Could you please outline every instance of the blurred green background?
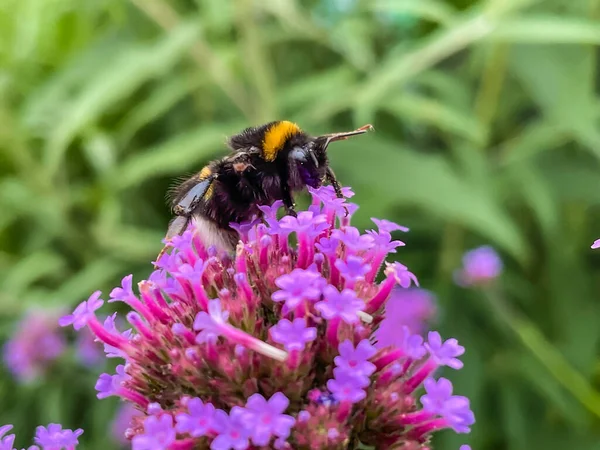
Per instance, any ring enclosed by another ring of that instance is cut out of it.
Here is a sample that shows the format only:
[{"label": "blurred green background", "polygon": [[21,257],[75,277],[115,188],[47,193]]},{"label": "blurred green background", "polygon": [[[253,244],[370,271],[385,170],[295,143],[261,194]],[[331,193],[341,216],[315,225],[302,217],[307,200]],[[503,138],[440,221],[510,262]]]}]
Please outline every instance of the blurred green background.
[{"label": "blurred green background", "polygon": [[[280,118],[293,120],[312,134],[341,131],[372,122],[377,132],[330,147],[331,162],[341,182],[356,189],[357,227],[370,227],[369,217],[384,217],[411,227],[399,256],[439,298],[438,329],[466,345],[465,369],[450,375],[458,393],[469,395],[478,421],[470,436],[441,433],[434,448],[450,450],[469,442],[475,450],[600,449],[599,276],[600,256],[588,247],[600,234],[600,103],[597,91],[600,0],[310,0],[93,0],[1,0],[0,5],[0,342],[8,340],[26,309],[70,307],[97,289],[107,292],[131,271],[138,280],[148,274],[170,216],[163,195],[175,177],[197,170],[211,158],[223,154],[225,138],[247,126]],[[31,384],[19,384],[4,367],[0,372],[0,423],[13,423],[23,446],[37,425],[52,422],[85,427],[85,449],[104,449],[117,400],[96,401],[93,385],[101,368],[84,369],[71,351],[53,369]],[[482,291],[457,288],[451,278],[465,250],[485,243],[497,247],[506,264],[505,272],[495,288]]]}]

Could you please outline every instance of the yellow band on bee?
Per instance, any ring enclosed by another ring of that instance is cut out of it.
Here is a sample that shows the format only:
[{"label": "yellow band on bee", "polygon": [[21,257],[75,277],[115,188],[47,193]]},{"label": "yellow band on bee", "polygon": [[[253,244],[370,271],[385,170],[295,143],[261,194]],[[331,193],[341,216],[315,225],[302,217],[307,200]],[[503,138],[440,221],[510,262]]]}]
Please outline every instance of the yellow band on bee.
[{"label": "yellow band on bee", "polygon": [[282,121],[276,123],[267,130],[264,136],[263,143],[263,157],[267,162],[271,162],[275,160],[279,151],[281,150],[289,138],[301,132],[300,128],[294,123],[287,121]]},{"label": "yellow band on bee", "polygon": [[211,183],[211,185],[206,192],[204,196],[204,199],[205,201],[211,198],[214,192],[214,187]]},{"label": "yellow band on bee", "polygon": [[[212,175],[212,171],[210,167],[206,166],[199,172],[198,177],[200,180],[204,180],[211,176]],[[214,186],[211,184],[203,196],[204,200],[207,200],[212,197],[212,196],[214,192]]]},{"label": "yellow band on bee", "polygon": [[200,171],[199,176],[198,174],[200,180],[203,180],[209,177],[212,173],[212,171],[209,166],[206,166]]}]

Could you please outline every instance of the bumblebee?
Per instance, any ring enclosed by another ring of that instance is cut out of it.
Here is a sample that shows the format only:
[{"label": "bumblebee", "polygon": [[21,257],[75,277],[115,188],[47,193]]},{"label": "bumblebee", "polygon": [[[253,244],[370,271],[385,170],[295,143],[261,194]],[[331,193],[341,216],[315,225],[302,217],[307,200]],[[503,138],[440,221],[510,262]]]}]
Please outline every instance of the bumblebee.
[{"label": "bumblebee", "polygon": [[229,251],[234,249],[239,239],[237,232],[229,224],[251,220],[253,216],[260,216],[260,205],[270,205],[277,200],[282,200],[288,215],[296,215],[293,194],[307,187],[318,188],[325,180],[332,185],[338,197],[342,197],[341,187],[328,163],[327,147],[332,142],[363,134],[372,129],[372,125],[366,125],[356,130],[313,137],[304,132],[294,123],[287,121],[274,121],[261,126],[248,128],[227,140],[231,153],[219,160],[212,161],[199,172],[174,187],[169,194],[172,211],[175,216],[170,222],[166,236],[167,241],[186,230],[191,221],[195,222],[205,244]]}]

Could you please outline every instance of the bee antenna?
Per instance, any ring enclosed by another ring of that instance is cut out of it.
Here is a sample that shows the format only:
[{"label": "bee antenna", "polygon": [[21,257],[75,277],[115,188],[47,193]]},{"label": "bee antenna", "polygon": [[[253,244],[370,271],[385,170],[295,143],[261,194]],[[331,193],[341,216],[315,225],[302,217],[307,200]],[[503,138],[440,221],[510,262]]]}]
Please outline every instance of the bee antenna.
[{"label": "bee antenna", "polygon": [[323,145],[324,148],[327,148],[330,143],[341,140],[345,140],[350,137],[359,135],[364,134],[370,131],[374,130],[374,128],[371,124],[367,124],[355,130],[347,132],[343,132],[335,133],[324,135],[319,137],[319,139],[324,139],[325,141]]}]

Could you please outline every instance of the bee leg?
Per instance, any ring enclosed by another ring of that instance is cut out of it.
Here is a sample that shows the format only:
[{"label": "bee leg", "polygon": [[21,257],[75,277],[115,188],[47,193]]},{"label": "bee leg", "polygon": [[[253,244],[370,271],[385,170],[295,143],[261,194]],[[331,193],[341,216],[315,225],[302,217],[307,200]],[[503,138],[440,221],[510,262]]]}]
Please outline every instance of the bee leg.
[{"label": "bee leg", "polygon": [[[190,221],[191,220],[189,216],[182,216],[184,215],[176,217],[170,222],[166,236],[167,243],[175,236],[183,234],[187,228]],[[165,245],[156,258],[157,263],[164,254],[165,254],[169,247],[169,244]],[[154,267],[155,271],[158,267],[155,263]]]},{"label": "bee leg", "polygon": [[[327,181],[331,184],[338,198],[344,198],[342,191],[342,187],[330,166],[328,166],[326,172],[326,177]],[[346,218],[349,214],[348,208],[344,207],[345,211]]]},{"label": "bee leg", "polygon": [[327,181],[331,184],[338,198],[343,198],[342,187],[340,183],[338,181],[333,171],[330,166],[328,166],[326,172],[326,177]]},{"label": "bee leg", "polygon": [[278,169],[281,185],[281,190],[282,200],[286,209],[286,214],[297,218],[297,214],[295,210],[295,204],[291,194],[291,191],[289,185],[289,174],[288,169],[286,163],[283,161],[278,163]]},{"label": "bee leg", "polygon": [[[164,254],[165,254],[169,247],[168,245],[165,245],[159,253],[156,258],[155,261],[158,262]],[[154,264],[154,270],[157,270],[158,268],[157,264]]]}]

